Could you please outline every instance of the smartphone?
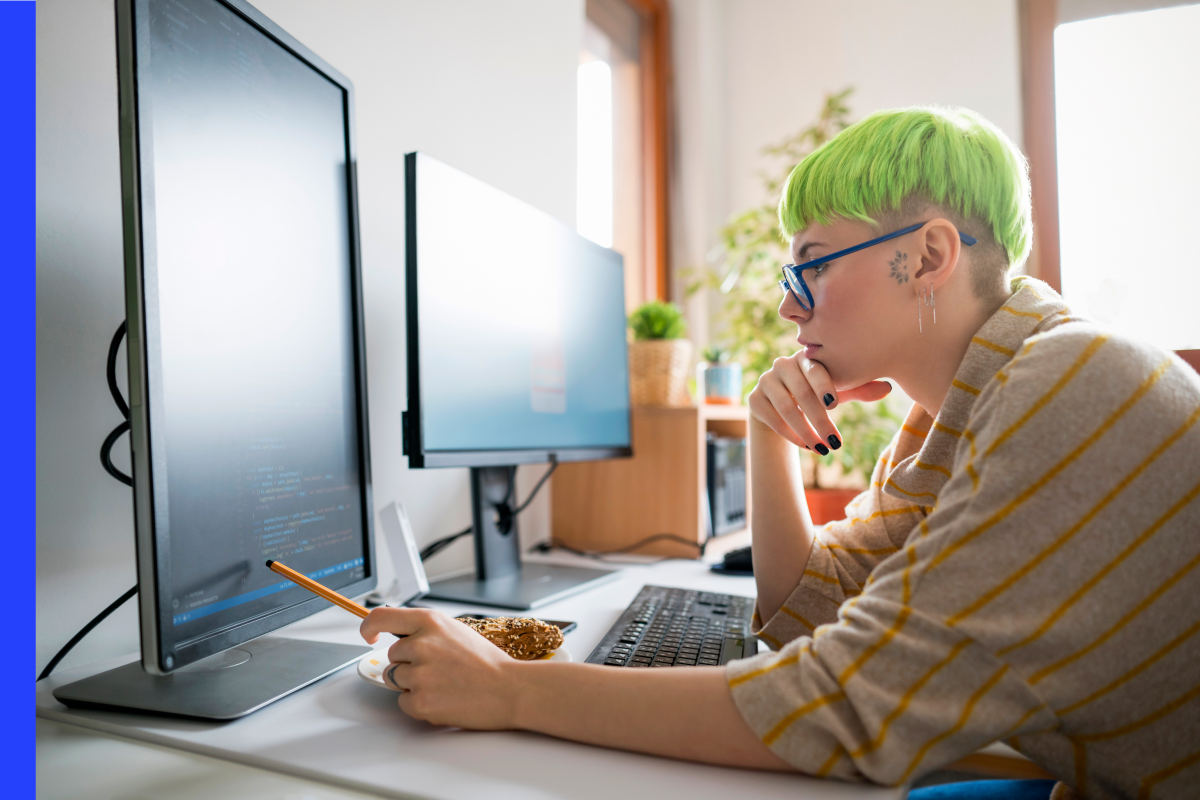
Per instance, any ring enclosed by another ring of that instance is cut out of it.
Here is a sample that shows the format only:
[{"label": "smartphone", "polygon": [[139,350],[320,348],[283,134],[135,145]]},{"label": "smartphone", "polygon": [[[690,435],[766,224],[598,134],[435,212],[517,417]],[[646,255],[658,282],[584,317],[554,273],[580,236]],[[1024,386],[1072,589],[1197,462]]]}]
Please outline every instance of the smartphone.
[{"label": "smartphone", "polygon": [[[577,623],[573,621],[559,621],[546,619],[541,621],[558,627],[563,634],[567,633],[573,630],[577,627]],[[499,617],[503,615],[464,614],[460,614],[455,618],[462,619],[470,619],[479,620]]]}]

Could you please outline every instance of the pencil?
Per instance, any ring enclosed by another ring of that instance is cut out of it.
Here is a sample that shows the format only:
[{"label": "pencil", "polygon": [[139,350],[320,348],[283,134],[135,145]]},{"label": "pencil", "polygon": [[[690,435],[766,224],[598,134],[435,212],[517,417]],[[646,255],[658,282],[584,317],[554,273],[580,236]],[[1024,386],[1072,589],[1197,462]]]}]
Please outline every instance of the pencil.
[{"label": "pencil", "polygon": [[366,618],[369,613],[368,609],[275,560],[266,560],[266,566],[273,571],[288,578],[300,586],[330,601],[344,609],[362,618]]}]

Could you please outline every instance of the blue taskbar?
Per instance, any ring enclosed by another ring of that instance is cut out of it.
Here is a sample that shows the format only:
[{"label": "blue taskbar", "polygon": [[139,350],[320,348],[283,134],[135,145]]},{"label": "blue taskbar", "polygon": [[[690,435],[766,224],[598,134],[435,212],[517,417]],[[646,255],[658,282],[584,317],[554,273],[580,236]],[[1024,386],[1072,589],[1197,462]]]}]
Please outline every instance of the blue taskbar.
[{"label": "blue taskbar", "polygon": [[[173,625],[178,625],[242,604],[253,601],[298,585],[292,581],[284,581],[223,600],[213,602],[201,608],[178,614],[173,617]],[[314,580],[363,565],[365,559],[361,557],[306,574],[306,576]]]}]

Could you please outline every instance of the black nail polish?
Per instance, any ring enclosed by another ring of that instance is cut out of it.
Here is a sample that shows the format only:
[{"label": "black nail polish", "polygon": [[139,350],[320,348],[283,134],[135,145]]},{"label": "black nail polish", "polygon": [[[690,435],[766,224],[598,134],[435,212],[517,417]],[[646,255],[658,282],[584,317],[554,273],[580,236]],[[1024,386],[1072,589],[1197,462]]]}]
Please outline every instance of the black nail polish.
[{"label": "black nail polish", "polygon": [[830,435],[828,439],[830,446],[833,450],[838,450],[841,446],[841,442],[838,436],[834,435]]},{"label": "black nail polish", "polygon": [[834,396],[830,393],[826,393],[823,397],[823,402],[827,407],[831,405],[834,401]]},{"label": "black nail polish", "polygon": [[816,451],[823,456],[828,455],[829,451],[825,445],[817,443],[815,446]]}]

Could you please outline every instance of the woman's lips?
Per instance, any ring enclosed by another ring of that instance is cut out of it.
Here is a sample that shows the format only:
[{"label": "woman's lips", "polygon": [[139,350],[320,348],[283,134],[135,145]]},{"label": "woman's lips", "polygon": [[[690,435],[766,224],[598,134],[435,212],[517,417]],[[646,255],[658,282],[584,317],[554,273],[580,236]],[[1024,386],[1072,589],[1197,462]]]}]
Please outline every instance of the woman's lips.
[{"label": "woman's lips", "polygon": [[816,354],[820,351],[821,345],[814,344],[810,344],[805,346],[804,350],[805,356],[811,359],[814,358]]}]

